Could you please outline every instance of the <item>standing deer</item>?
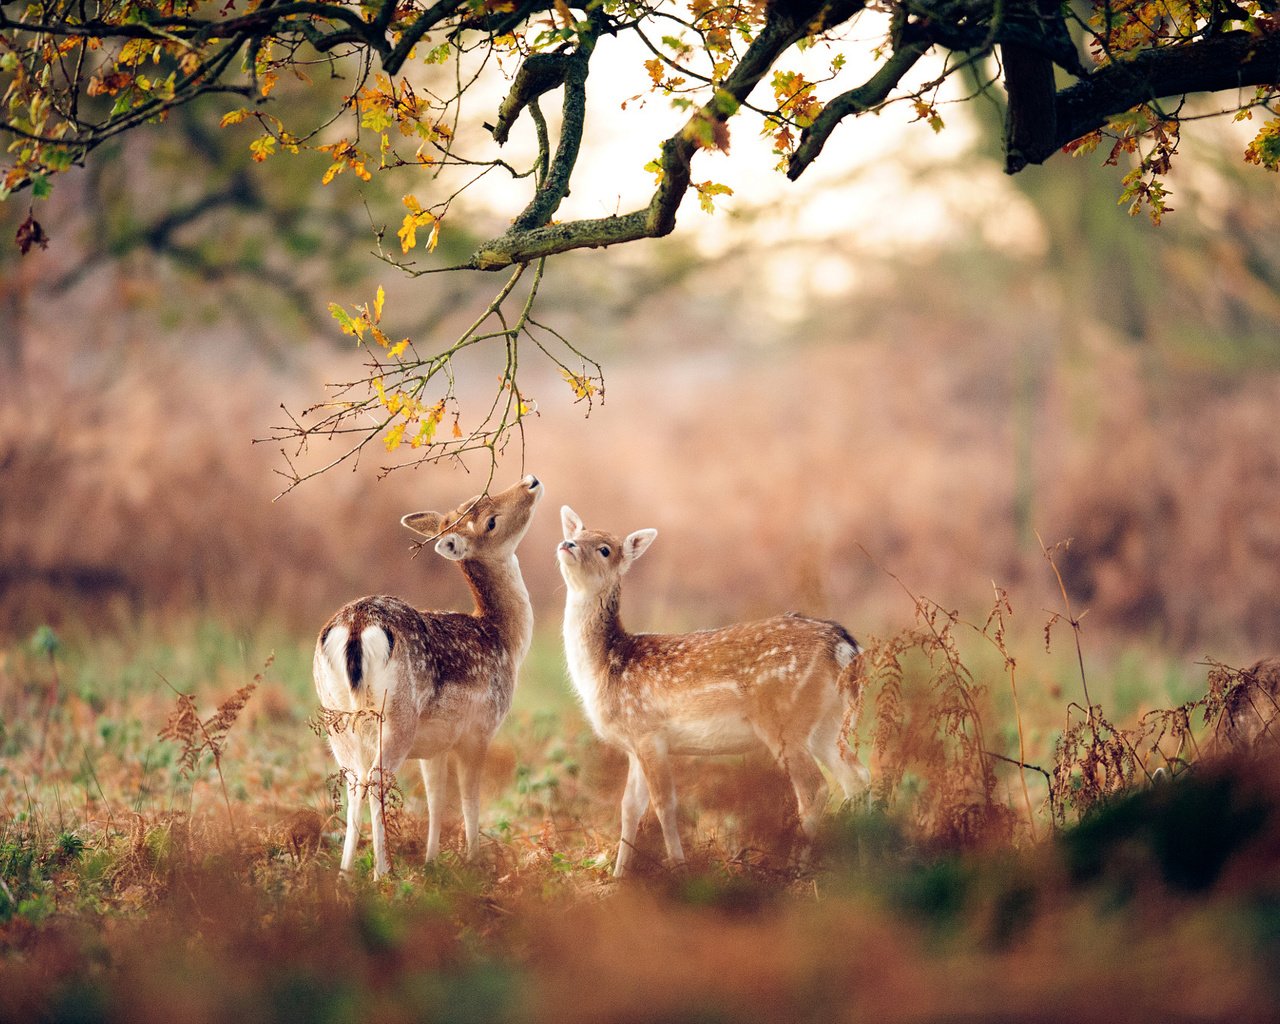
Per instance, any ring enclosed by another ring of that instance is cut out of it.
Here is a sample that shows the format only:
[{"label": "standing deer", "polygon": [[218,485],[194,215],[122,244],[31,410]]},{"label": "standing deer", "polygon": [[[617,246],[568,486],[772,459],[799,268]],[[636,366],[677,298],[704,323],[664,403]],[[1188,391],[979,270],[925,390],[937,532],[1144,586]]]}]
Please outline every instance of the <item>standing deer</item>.
[{"label": "standing deer", "polygon": [[383,800],[389,780],[407,759],[420,759],[429,814],[426,861],[437,856],[450,755],[459,778],[468,860],[477,854],[479,790],[487,748],[510,708],[517,674],[532,639],[532,608],[515,553],[544,490],[536,477],[528,476],[501,494],[474,497],[450,513],[420,512],[403,516],[402,524],[435,542],[435,551],[459,564],[474,596],[474,613],[419,611],[394,596],[365,597],[341,608],[320,631],[313,659],[314,680],[320,701],[337,725],[330,729],[330,744],[347,784],[348,807],[341,871],[349,872],[356,854],[364,797],[370,805],[376,876],[388,871]]},{"label": "standing deer", "polygon": [[639,530],[620,540],[611,534],[586,530],[577,514],[566,505],[561,511],[564,538],[556,554],[567,588],[564,639],[570,676],[596,735],[627,752],[630,767],[621,806],[621,837],[614,874],[625,874],[640,823],[652,794],[670,862],[683,863],[684,855],[677,827],[676,798],[669,754],[736,754],[763,745],[787,772],[795,792],[804,836],[812,840],[829,792],[818,761],[833,774],[848,798],[866,791],[870,775],[849,748],[844,731],[851,726],[861,650],[854,638],[837,623],[794,615],[687,634],[630,634],[618,619],[622,577],[658,536],[654,529]]}]

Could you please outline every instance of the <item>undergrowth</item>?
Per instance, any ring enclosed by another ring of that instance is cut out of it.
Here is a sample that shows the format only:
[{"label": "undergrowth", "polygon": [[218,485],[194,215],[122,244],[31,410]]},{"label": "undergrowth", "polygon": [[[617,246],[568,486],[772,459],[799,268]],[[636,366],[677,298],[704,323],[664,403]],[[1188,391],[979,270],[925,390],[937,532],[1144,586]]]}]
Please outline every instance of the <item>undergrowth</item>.
[{"label": "undergrowth", "polygon": [[[1059,624],[1070,626],[1081,700],[1055,694],[1011,630],[1012,604],[997,586],[990,614],[979,623],[913,593],[914,625],[866,646],[860,719],[851,737],[873,768],[872,802],[832,812],[808,859],[797,844],[787,783],[767,761],[724,757],[681,764],[682,828],[691,839],[687,870],[667,871],[656,826],[641,827],[634,881],[610,879],[625,761],[593,739],[575,710],[517,703],[486,767],[481,863],[462,863],[456,803],[448,809],[443,857],[424,867],[422,794],[386,780],[393,875],[374,881],[366,845],[351,879],[338,880],[342,791],[320,736],[354,724],[316,713],[294,649],[274,663],[239,643],[229,658],[206,660],[206,674],[143,682],[134,665],[88,687],[84,656],[48,632],[0,655],[0,1020],[269,1019],[348,1020],[928,1020],[965,1006],[973,1019],[1217,1019],[1197,979],[1214,970],[1236,1020],[1262,1019],[1279,992],[1265,967],[1280,949],[1280,794],[1273,762],[1215,762],[1208,755],[1269,732],[1277,689],[1266,671],[1211,664],[1201,696],[1118,723],[1092,695],[1080,619],[1066,603],[1043,632],[1048,647]],[[1036,986],[1093,993],[1091,1000],[1064,996],[1046,1016]],[[1163,920],[1159,944],[1142,922]]]}]

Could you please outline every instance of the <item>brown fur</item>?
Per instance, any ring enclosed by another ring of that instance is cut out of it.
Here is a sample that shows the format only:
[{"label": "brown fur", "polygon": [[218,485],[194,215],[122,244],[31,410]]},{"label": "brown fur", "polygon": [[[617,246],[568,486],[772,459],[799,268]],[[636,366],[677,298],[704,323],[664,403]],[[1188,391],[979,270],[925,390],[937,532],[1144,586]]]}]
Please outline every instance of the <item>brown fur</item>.
[{"label": "brown fur", "polygon": [[462,794],[468,858],[477,853],[479,783],[489,743],[509,710],[519,667],[531,640],[532,613],[515,554],[543,490],[536,478],[529,477],[501,494],[474,498],[450,513],[420,512],[404,517],[403,523],[435,542],[437,552],[458,562],[475,601],[473,613],[419,611],[397,597],[369,596],[342,607],[322,629],[315,650],[314,675],[321,702],[332,711],[366,716],[358,726],[330,733],[330,743],[348,786],[348,814],[342,868],[349,871],[358,841],[362,798],[367,796],[371,809],[376,873],[387,871],[383,801],[387,787],[406,759],[419,759],[428,797],[427,860],[437,855],[448,759],[456,765]]},{"label": "brown fur", "polygon": [[866,775],[843,736],[856,695],[860,647],[840,624],[793,614],[719,629],[683,634],[630,634],[619,618],[622,576],[655,538],[655,531],[638,531],[625,538],[587,529],[567,506],[562,512],[565,539],[557,553],[568,590],[565,623],[565,642],[571,675],[596,734],[627,751],[631,764],[622,810],[622,837],[615,872],[625,873],[638,822],[652,793],[670,859],[681,862],[683,852],[676,826],[674,783],[667,755],[741,752],[763,745],[791,778],[805,835],[812,836],[828,793],[818,762],[833,772],[848,797],[866,790]]}]

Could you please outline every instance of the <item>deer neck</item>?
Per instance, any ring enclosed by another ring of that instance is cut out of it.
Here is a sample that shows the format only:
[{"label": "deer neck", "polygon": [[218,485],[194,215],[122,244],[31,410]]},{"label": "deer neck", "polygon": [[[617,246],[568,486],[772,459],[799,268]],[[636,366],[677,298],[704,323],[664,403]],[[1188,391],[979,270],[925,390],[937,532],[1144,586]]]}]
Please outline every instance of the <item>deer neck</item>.
[{"label": "deer neck", "polygon": [[475,605],[474,615],[494,627],[506,648],[514,654],[517,665],[528,652],[532,637],[533,618],[530,599],[516,556],[512,554],[502,561],[463,560],[460,564],[472,592]]},{"label": "deer neck", "polygon": [[612,657],[628,636],[619,617],[621,586],[617,585],[602,595],[586,595],[570,590],[566,605],[564,636],[571,676],[579,692],[592,691],[604,684]]}]

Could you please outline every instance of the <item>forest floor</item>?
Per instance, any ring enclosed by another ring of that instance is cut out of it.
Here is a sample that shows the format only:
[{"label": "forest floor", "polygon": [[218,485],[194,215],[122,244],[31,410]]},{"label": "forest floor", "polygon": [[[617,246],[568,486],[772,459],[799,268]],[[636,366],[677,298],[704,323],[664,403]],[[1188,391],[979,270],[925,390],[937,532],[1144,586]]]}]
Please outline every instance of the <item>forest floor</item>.
[{"label": "forest floor", "polygon": [[[443,857],[423,866],[424,801],[414,774],[390,795],[392,875],[373,880],[366,836],[353,878],[337,876],[342,825],[326,743],[313,729],[308,646],[276,637],[275,650],[204,623],[107,650],[44,634],[0,654],[0,1019],[30,1021],[412,1020],[467,1021],[1275,1021],[1280,1008],[1280,774],[1269,760],[1187,768],[1154,746],[1126,776],[1095,763],[1089,770],[1107,789],[1089,800],[1082,774],[1089,750],[1106,760],[1110,727],[1136,746],[1140,730],[1100,724],[1104,701],[1158,708],[1169,692],[1133,693],[1116,686],[1122,660],[1091,677],[1099,718],[1060,784],[1071,790],[1050,803],[1045,775],[974,751],[974,739],[1017,760],[1017,729],[996,726],[1011,706],[995,696],[1005,670],[956,640],[959,673],[945,650],[900,646],[901,677],[888,670],[893,642],[882,642],[865,696],[859,747],[878,777],[870,807],[832,809],[811,858],[796,843],[788,784],[776,767],[743,757],[684,762],[677,782],[691,863],[677,872],[664,867],[657,825],[645,822],[635,878],[611,879],[625,760],[593,740],[569,694],[554,637],[540,637],[486,771],[480,862],[463,864],[453,794]],[[1053,777],[1068,698],[1048,690],[1017,706],[1027,757]],[[1178,770],[1172,784],[1151,786],[1144,774],[1159,756]],[[186,703],[195,717],[184,731],[174,714]]]}]

